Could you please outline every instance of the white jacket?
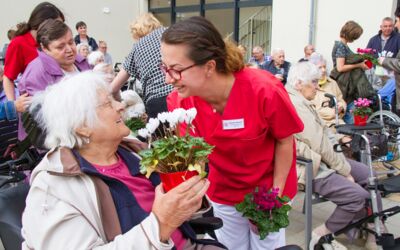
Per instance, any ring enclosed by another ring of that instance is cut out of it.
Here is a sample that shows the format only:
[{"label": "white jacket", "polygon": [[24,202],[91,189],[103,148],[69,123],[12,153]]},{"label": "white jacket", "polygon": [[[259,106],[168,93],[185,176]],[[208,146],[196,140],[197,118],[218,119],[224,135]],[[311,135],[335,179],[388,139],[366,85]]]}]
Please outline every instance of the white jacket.
[{"label": "white jacket", "polygon": [[104,188],[101,184],[106,185],[102,182],[81,172],[79,166],[68,149],[56,149],[49,152],[35,169],[32,174],[31,181],[31,187],[26,202],[26,207],[22,219],[22,235],[25,240],[22,245],[22,249],[133,249],[170,249],[174,246],[171,240],[166,244],[159,241],[159,226],[155,215],[151,213],[142,223],[136,226],[124,234],[121,234],[117,214],[108,188]]}]

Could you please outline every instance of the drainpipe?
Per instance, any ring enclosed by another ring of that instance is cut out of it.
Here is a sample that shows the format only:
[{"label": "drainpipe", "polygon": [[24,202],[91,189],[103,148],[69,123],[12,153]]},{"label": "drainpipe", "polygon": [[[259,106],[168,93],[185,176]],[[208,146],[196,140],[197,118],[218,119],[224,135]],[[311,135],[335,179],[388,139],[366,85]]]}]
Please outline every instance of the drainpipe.
[{"label": "drainpipe", "polygon": [[315,0],[311,0],[310,13],[309,33],[308,44],[314,44],[315,34],[315,12],[316,2]]}]

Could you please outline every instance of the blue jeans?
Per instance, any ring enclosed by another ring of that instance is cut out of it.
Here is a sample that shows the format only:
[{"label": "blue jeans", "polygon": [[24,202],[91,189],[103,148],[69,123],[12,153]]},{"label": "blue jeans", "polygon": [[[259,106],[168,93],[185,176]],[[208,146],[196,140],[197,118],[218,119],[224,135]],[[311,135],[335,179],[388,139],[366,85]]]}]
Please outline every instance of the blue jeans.
[{"label": "blue jeans", "polygon": [[343,119],[346,124],[353,124],[354,122],[353,115],[350,111],[354,109],[355,107],[353,102],[351,102],[347,104],[347,106],[345,114],[343,118]]}]

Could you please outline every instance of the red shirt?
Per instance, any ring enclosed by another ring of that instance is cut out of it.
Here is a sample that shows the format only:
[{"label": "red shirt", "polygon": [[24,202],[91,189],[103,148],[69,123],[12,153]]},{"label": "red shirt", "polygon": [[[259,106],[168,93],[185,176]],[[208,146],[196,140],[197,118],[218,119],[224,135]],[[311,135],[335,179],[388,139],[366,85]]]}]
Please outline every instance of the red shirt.
[{"label": "red shirt", "polygon": [[[104,175],[118,180],[127,186],[134,196],[142,209],[149,213],[151,212],[154,200],[155,194],[155,189],[151,182],[143,175],[132,176],[123,160],[119,157],[118,162],[109,166],[103,166],[92,164],[98,171]],[[177,229],[172,233],[171,238],[174,243],[175,247],[179,250],[184,248],[186,241],[179,229]]]},{"label": "red shirt", "polygon": [[12,81],[14,81],[20,73],[23,73],[29,63],[39,55],[37,49],[38,45],[33,37],[29,31],[26,34],[15,37],[11,42],[8,47],[6,55],[6,59],[4,69],[4,75]]},{"label": "red shirt", "polygon": [[[186,109],[193,107],[197,108],[197,115],[193,123],[195,127],[195,135],[204,137],[207,142],[215,146],[212,153],[209,157],[209,164],[210,170],[209,175],[210,185],[208,192],[210,199],[218,203],[229,205],[233,205],[241,202],[246,194],[252,192],[256,186],[264,185],[271,189],[273,181],[275,145],[276,139],[282,139],[299,132],[303,131],[303,125],[294,108],[282,83],[269,73],[265,71],[246,68],[234,74],[235,80],[226,105],[223,114],[214,112],[212,106],[199,97],[179,98],[176,90],[168,96],[168,109],[172,110],[179,107]],[[297,177],[295,165],[296,154],[294,149],[292,166],[288,176],[283,194],[293,198],[297,191]]]}]

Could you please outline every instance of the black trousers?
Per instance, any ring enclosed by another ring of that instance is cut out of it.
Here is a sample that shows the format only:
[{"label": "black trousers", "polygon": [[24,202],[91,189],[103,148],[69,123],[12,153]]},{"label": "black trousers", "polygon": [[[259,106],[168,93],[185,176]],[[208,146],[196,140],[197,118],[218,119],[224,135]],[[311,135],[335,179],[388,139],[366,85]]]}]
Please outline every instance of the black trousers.
[{"label": "black trousers", "polygon": [[158,113],[164,112],[168,111],[166,100],[167,96],[162,97],[154,98],[148,101],[145,105],[145,107],[148,118],[153,118],[157,117]]}]

